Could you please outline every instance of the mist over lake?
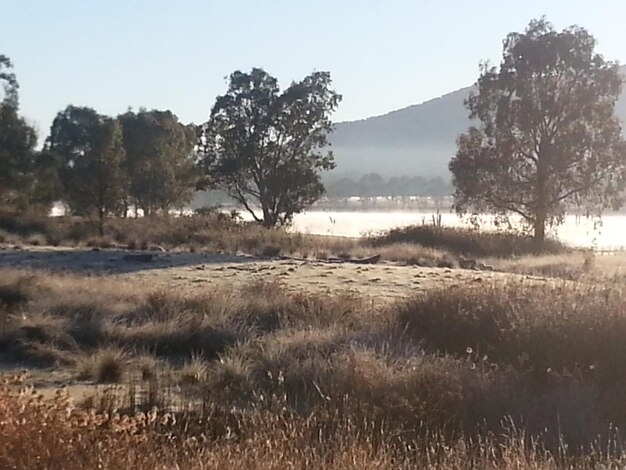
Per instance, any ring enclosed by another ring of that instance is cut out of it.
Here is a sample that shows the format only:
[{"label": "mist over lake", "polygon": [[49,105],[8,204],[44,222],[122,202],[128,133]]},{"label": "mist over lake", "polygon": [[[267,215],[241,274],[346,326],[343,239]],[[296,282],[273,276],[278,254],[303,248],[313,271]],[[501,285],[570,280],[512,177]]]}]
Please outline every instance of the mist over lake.
[{"label": "mist over lake", "polygon": [[[437,217],[436,212],[414,211],[368,211],[364,212],[350,211],[310,211],[295,216],[292,230],[304,233],[352,237],[359,237],[367,234],[415,224],[433,224],[433,217]],[[571,246],[608,250],[624,249],[626,245],[626,214],[620,213],[612,213],[603,216],[601,220],[570,215],[566,216],[565,222],[555,230],[550,230],[550,235]],[[468,219],[462,219],[453,213],[440,213],[442,225],[450,227],[470,226]],[[488,216],[483,216],[481,226],[485,229],[495,229]]]}]

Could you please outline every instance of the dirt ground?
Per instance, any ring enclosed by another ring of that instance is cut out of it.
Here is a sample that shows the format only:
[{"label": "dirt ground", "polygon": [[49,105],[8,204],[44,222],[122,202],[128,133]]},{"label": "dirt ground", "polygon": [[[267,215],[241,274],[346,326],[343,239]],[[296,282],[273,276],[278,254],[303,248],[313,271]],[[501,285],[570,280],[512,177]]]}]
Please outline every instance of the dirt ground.
[{"label": "dirt ground", "polygon": [[[316,260],[256,258],[244,255],[228,255],[180,252],[156,253],[132,252],[120,250],[98,250],[46,247],[34,247],[26,250],[8,249],[0,250],[0,267],[15,267],[56,272],[72,272],[87,275],[102,275],[131,280],[139,286],[143,284],[152,288],[161,285],[191,289],[210,289],[214,287],[235,287],[261,281],[279,282],[292,292],[325,292],[348,291],[369,297],[376,301],[387,301],[405,297],[419,291],[442,286],[451,286],[469,283],[503,281],[515,275],[488,271],[410,266],[384,262],[368,265],[345,262]],[[524,276],[539,281],[548,281],[544,278]]]}]

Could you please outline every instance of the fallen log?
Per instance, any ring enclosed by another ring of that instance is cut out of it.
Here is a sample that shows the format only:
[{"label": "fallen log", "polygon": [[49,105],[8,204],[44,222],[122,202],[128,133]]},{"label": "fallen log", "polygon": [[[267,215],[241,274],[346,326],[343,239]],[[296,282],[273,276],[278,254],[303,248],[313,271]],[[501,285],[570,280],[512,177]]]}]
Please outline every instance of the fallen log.
[{"label": "fallen log", "polygon": [[335,263],[342,263],[365,264],[376,264],[380,261],[381,255],[380,254],[365,258],[358,258],[354,259],[350,258],[329,258],[328,261]]}]

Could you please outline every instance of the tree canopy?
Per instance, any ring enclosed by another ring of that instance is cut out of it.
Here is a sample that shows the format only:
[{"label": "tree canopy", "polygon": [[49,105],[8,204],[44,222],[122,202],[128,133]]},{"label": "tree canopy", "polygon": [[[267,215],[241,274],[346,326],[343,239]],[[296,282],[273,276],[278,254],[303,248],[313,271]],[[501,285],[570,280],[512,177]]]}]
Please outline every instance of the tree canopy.
[{"label": "tree canopy", "polygon": [[195,125],[183,125],[171,111],[141,110],[137,113],[128,112],[118,117],[123,130],[123,142],[126,155],[126,167],[130,181],[130,195],[135,203],[143,210],[144,214],[152,214],[158,209],[166,213],[173,207],[179,207],[189,202],[193,195],[197,179],[197,175],[194,157],[194,150],[197,143],[197,133]]},{"label": "tree canopy", "polygon": [[0,102],[3,105],[8,105],[15,108],[18,108],[18,90],[19,86],[15,75],[12,71],[13,64],[7,56],[0,54],[0,83],[2,83],[3,96]]},{"label": "tree canopy", "polygon": [[125,156],[122,140],[122,128],[116,120],[99,114],[91,108],[70,106],[58,114],[52,124],[50,135],[46,143],[46,150],[60,158],[60,176],[64,192],[64,199],[74,213],[84,215],[96,214],[100,222],[100,229],[102,233],[103,218],[110,213],[119,214],[125,210],[124,197],[127,193],[128,181],[123,169]]},{"label": "tree canopy", "polygon": [[[324,149],[328,144],[327,134],[332,130],[330,116],[341,100],[341,96],[332,90],[330,74],[326,72],[316,72],[291,85],[281,93],[276,79],[261,69],[255,68],[249,73],[237,71],[231,74],[227,93],[217,98],[208,122],[203,126],[200,144],[202,165],[206,175],[205,186],[225,190],[258,221],[269,227],[288,223],[294,215],[315,202],[323,194],[324,188],[318,172],[334,168],[332,152]],[[262,217],[256,215],[255,207],[261,207]]]},{"label": "tree canopy", "polygon": [[499,68],[483,64],[477,90],[466,102],[471,117],[480,123],[458,138],[458,151],[449,165],[454,177],[456,209],[460,212],[473,211],[491,211],[503,215],[515,213],[533,230],[535,239],[544,240],[547,225],[561,221],[568,206],[574,204],[585,207],[591,213],[600,214],[606,207],[619,204],[626,179],[626,149],[614,108],[622,86],[622,80],[616,63],[608,61],[595,52],[595,40],[585,29],[573,26],[558,33],[545,19],[532,21],[524,33],[510,33],[504,42],[502,60]]},{"label": "tree canopy", "polygon": [[19,115],[18,82],[12,70],[12,64],[8,57],[0,54],[0,80],[3,93],[0,102],[0,205],[19,211],[37,206],[48,207],[52,201],[54,181],[49,172],[48,160],[42,157],[35,149],[37,142],[37,136],[35,130]]},{"label": "tree canopy", "polygon": [[0,203],[16,203],[24,189],[28,186],[33,164],[33,154],[37,139],[34,129],[25,122],[17,113],[17,109],[12,106],[1,103],[0,108]]}]

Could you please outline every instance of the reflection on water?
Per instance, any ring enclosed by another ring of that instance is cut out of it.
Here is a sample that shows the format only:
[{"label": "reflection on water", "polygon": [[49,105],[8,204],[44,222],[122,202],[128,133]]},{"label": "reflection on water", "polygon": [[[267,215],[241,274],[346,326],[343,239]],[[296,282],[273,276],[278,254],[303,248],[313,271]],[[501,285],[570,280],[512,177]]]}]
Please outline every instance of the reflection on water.
[{"label": "reflection on water", "polygon": [[[304,233],[356,237],[369,233],[387,230],[391,228],[425,223],[432,224],[434,213],[409,211],[387,212],[349,212],[327,211],[312,211],[295,216],[293,230]],[[550,234],[568,245],[582,247],[593,247],[600,250],[622,249],[626,247],[626,214],[609,214],[603,216],[601,223],[596,220],[572,215],[566,217],[565,223],[554,230]],[[442,213],[440,222],[445,226],[469,226],[469,220],[461,219],[454,213]],[[485,229],[494,229],[489,217],[483,217],[481,221],[481,227]]]}]

